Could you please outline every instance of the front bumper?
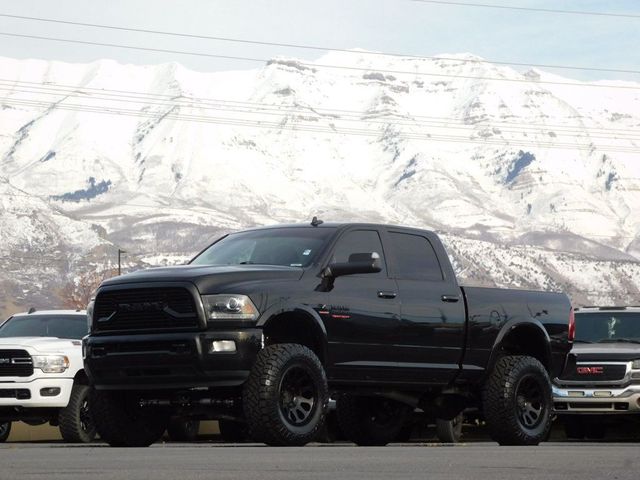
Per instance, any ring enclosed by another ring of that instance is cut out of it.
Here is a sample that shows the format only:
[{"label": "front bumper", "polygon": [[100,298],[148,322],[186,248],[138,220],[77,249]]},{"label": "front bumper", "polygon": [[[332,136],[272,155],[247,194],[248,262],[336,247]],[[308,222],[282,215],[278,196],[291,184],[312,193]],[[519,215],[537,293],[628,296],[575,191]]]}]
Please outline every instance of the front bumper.
[{"label": "front bumper", "polygon": [[[245,382],[262,346],[262,329],[243,329],[232,331],[215,331],[151,334],[137,334],[105,336],[93,335],[86,337],[83,346],[85,370],[92,384],[99,390],[143,390],[238,386]],[[211,352],[212,341],[234,341],[236,350],[232,352]]]},{"label": "front bumper", "polygon": [[[28,382],[0,382],[0,407],[50,408],[63,408],[68,405],[74,381],[73,378],[37,378]],[[40,390],[48,388],[59,388],[61,392],[54,396],[43,396]]]},{"label": "front bumper", "polygon": [[640,385],[632,385],[622,388],[583,388],[579,386],[573,386],[569,388],[563,388],[554,385],[552,389],[555,411],[558,415],[571,414],[632,414],[640,413]]}]

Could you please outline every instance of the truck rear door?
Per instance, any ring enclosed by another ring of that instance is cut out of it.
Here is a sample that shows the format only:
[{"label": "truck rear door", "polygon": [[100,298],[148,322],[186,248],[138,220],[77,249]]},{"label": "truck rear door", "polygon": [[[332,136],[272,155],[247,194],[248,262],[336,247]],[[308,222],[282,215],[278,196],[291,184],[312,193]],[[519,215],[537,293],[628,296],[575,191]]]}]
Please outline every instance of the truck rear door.
[{"label": "truck rear door", "polygon": [[463,298],[444,248],[435,234],[417,230],[388,228],[385,234],[385,244],[388,248],[390,276],[395,279],[398,285],[402,321],[400,331],[399,349],[406,365],[404,370],[411,378],[421,378],[424,383],[445,383],[455,375],[458,370],[464,346],[465,324],[465,308]]}]

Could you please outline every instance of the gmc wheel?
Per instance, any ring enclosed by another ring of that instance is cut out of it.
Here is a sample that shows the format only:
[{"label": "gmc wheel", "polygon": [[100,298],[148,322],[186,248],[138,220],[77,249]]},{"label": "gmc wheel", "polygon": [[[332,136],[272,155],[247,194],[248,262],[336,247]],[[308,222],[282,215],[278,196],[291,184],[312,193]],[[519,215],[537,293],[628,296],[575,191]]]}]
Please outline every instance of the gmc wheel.
[{"label": "gmc wheel", "polygon": [[328,391],[326,375],[322,365],[313,351],[302,345],[289,343],[272,345],[261,350],[245,384],[243,394],[243,406],[251,438],[275,446],[302,446],[314,439],[324,424],[328,400]]}]

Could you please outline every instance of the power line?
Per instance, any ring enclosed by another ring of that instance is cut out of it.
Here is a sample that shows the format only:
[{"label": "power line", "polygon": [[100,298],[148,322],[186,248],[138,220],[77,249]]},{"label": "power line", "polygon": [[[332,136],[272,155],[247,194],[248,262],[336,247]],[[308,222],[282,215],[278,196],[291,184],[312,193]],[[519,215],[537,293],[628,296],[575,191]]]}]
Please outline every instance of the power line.
[{"label": "power line", "polygon": [[395,52],[387,52],[355,51],[351,49],[303,44],[254,40],[216,36],[183,33],[143,28],[125,27],[121,26],[80,22],[28,16],[5,14],[0,13],[0,17],[78,26],[151,34],[187,38],[256,45],[281,47],[320,51],[328,51],[362,55],[386,56],[408,58],[424,60],[443,60],[467,63],[481,63],[503,65],[573,70],[640,74],[640,70],[616,69],[554,64],[540,64],[521,62],[513,62],[479,59],[465,59],[442,56],[427,56],[407,54]]},{"label": "power line", "polygon": [[[202,115],[194,115],[165,113],[161,116],[170,119],[231,126],[236,126],[286,130],[291,131],[380,137],[385,131],[350,127],[340,128],[329,126],[306,124],[306,125],[248,119],[223,117],[214,117]],[[399,132],[393,133],[395,137],[408,140],[424,141],[450,142],[487,145],[494,145],[506,147],[520,148],[526,146],[541,148],[592,151],[596,148],[592,143],[583,145],[573,143],[546,141],[536,141],[513,139],[473,138],[457,135],[439,135],[427,133],[414,133]],[[5,104],[38,107],[48,109],[52,108],[89,113],[117,115],[157,119],[160,115],[150,112],[142,112],[138,110],[118,108],[110,108],[102,106],[90,106],[78,104],[67,104],[27,100],[4,100]],[[607,152],[636,153],[640,150],[636,147],[629,147],[609,145],[598,145],[597,149]]]},{"label": "power line", "polygon": [[[79,98],[86,101],[95,101],[102,100],[130,104],[137,104],[170,107],[184,107],[235,113],[245,113],[256,115],[282,116],[286,113],[294,113],[300,115],[308,115],[316,112],[312,109],[304,110],[275,108],[265,105],[261,108],[232,106],[201,104],[194,104],[187,100],[158,100],[150,101],[144,98],[107,93],[87,94],[79,89],[73,90],[59,89],[47,86],[37,87],[28,86],[19,89],[0,80],[0,90],[28,94],[55,96],[64,96],[64,101],[68,98]],[[620,140],[640,140],[640,130],[608,129],[602,132],[597,128],[562,126],[554,128],[549,125],[543,125],[517,124],[510,127],[500,129],[500,133],[547,134],[551,131],[556,135],[577,136],[585,134],[592,138],[612,139],[611,131]],[[408,126],[415,127],[422,126],[439,129],[453,129],[471,131],[483,124],[466,124],[458,121],[426,120],[418,120],[411,117],[393,118],[389,117],[385,120],[379,117],[367,116],[365,112],[360,112],[360,117],[351,116],[336,118],[332,116],[331,121],[338,121],[386,125],[392,120],[394,126]],[[29,99],[10,99],[10,101],[37,101]],[[495,127],[493,122],[483,128]]]},{"label": "power line", "polygon": [[575,10],[552,9],[531,7],[523,7],[503,5],[478,3],[438,0],[410,0],[414,2],[445,5],[477,7],[512,10],[537,12],[541,13],[564,14],[586,15],[593,16],[601,16],[625,18],[640,18],[640,15],[634,14],[626,14],[610,12],[583,11]]},{"label": "power line", "polygon": [[[447,78],[460,78],[474,80],[500,81],[504,82],[584,87],[589,88],[602,88],[632,90],[640,90],[640,86],[602,84],[598,83],[563,82],[544,80],[529,80],[501,77],[493,77],[466,75],[438,73],[431,73],[416,71],[357,67],[351,66],[311,63],[296,61],[297,64],[311,69],[323,68],[353,71],[381,72],[393,74]],[[271,60],[249,57],[245,57],[166,49],[133,46],[129,45],[86,41],[4,32],[0,32],[0,35],[12,37],[33,39],[96,46],[100,46],[136,50],[203,57],[259,63],[267,63]]]},{"label": "power line", "polygon": [[[131,99],[139,103],[148,103],[149,98],[154,101],[159,100],[166,105],[187,104],[183,106],[192,106],[191,102],[197,103],[206,107],[211,106],[215,109],[223,109],[227,106],[238,108],[252,109],[251,112],[260,113],[267,111],[281,113],[306,114],[312,113],[327,116],[339,115],[340,117],[351,116],[360,119],[364,117],[373,118],[393,118],[395,122],[401,115],[395,113],[384,115],[379,112],[323,108],[299,104],[291,106],[253,102],[190,96],[161,94],[79,86],[59,84],[50,82],[32,82],[13,80],[0,78],[0,84],[8,88],[13,88],[15,84],[23,85],[29,88],[56,91],[73,96],[80,94],[94,97],[98,95]],[[640,129],[630,128],[626,129],[599,127],[573,126],[565,124],[537,124],[525,119],[526,123],[497,120],[481,119],[474,123],[461,122],[461,117],[448,117],[430,116],[411,114],[411,119],[422,119],[447,123],[456,123],[469,127],[480,125],[483,121],[490,122],[487,126],[502,125],[510,125],[522,128],[537,126],[546,129],[551,128],[570,131],[609,132],[634,135],[640,133]],[[586,116],[568,117],[574,120],[592,120]]]}]

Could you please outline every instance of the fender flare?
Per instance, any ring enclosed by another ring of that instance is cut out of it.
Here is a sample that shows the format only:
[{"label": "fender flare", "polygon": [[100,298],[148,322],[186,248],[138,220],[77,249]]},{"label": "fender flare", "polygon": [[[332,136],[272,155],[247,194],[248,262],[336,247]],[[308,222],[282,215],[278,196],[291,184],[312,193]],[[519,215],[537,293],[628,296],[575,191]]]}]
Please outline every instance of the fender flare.
[{"label": "fender flare", "polygon": [[546,370],[549,372],[551,368],[551,340],[545,328],[539,320],[532,318],[515,317],[505,323],[497,335],[493,345],[486,371],[487,376],[492,371],[495,364],[500,356],[501,348],[506,339],[515,331],[521,329],[533,329],[543,339],[545,351],[541,352],[543,361],[542,362]]},{"label": "fender flare", "polygon": [[299,315],[304,317],[313,325],[314,335],[319,336],[320,344],[323,357],[326,361],[328,352],[328,337],[326,328],[319,314],[308,305],[300,304],[289,304],[282,302],[269,308],[263,313],[258,321],[256,326],[264,330],[276,318],[281,315],[286,314]]}]

